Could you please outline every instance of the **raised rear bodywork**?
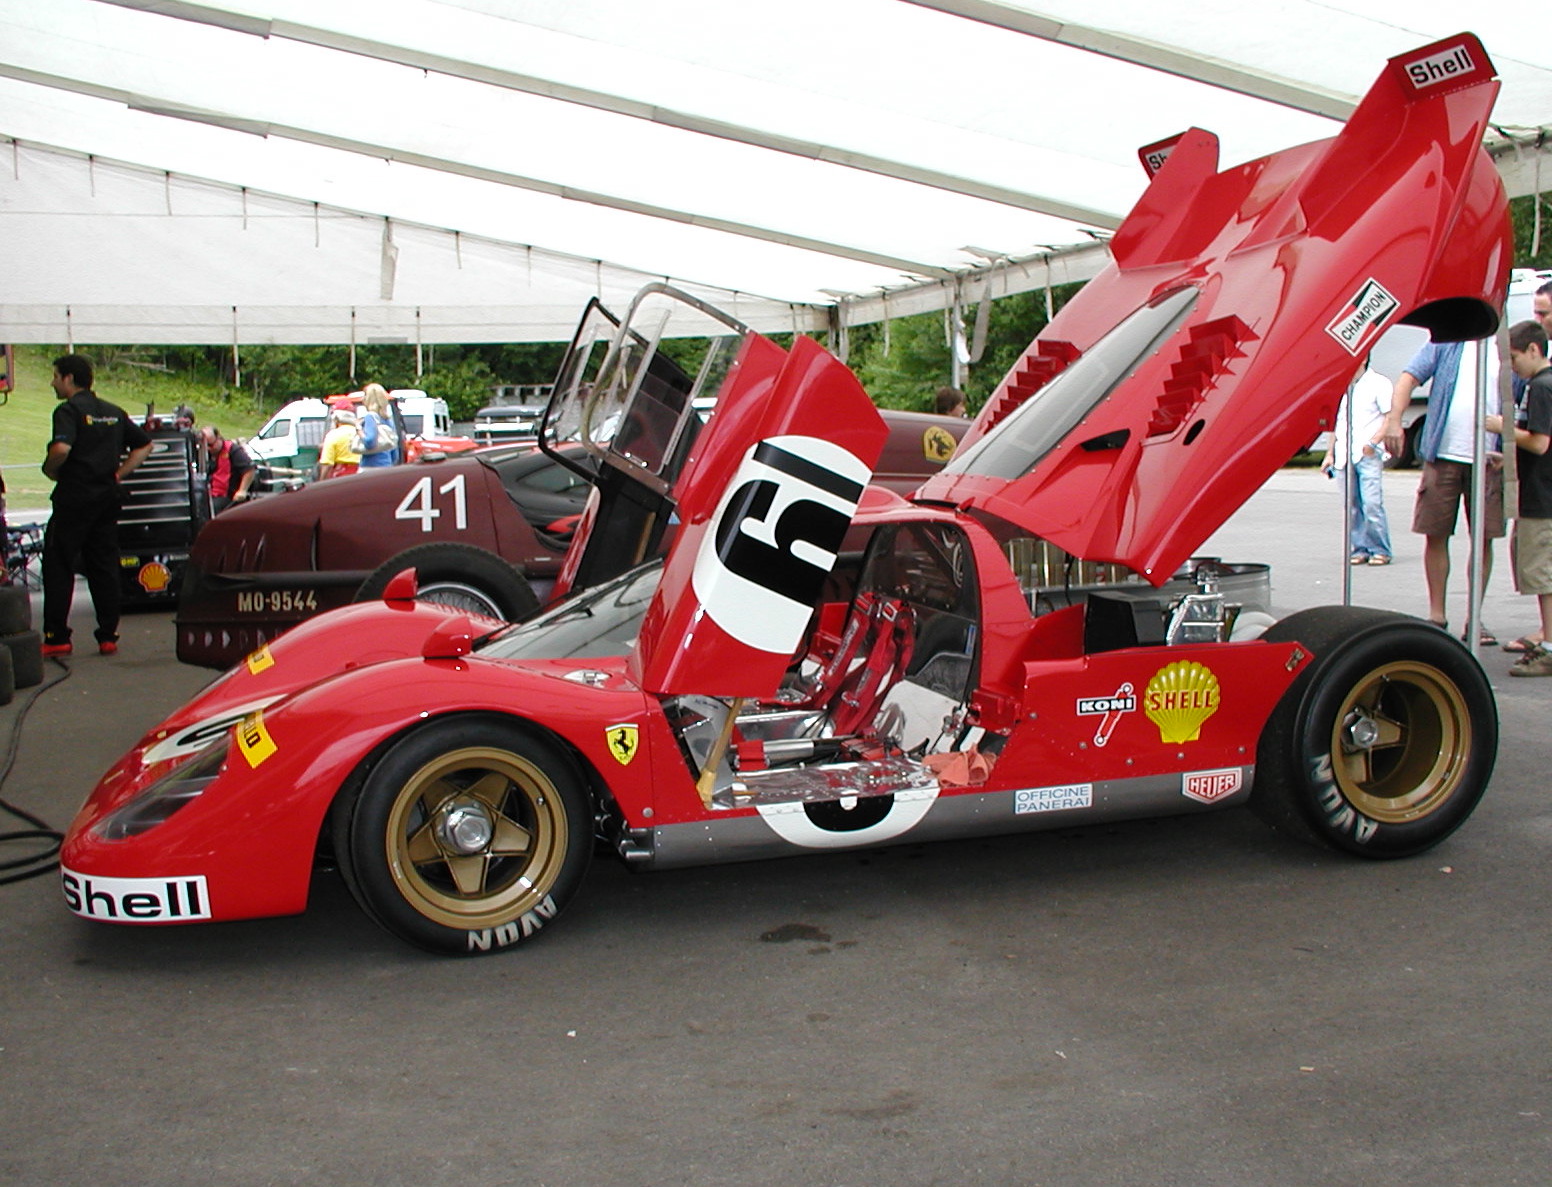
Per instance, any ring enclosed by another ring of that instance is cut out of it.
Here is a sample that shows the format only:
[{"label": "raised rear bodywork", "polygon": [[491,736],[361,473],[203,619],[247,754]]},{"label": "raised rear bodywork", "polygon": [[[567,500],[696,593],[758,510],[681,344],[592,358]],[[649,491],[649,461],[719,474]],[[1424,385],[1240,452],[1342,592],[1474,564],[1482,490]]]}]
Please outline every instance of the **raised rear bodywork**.
[{"label": "raised rear bodywork", "polygon": [[[309,620],[247,660],[149,733],[94,790],[63,845],[64,895],[77,914],[127,923],[230,919],[302,910],[316,847],[330,849],[365,912],[400,937],[433,950],[466,955],[509,948],[545,929],[577,891],[596,838],[637,866],[667,866],[1023,830],[1249,803],[1275,825],[1363,857],[1405,857],[1437,844],[1467,819],[1488,783],[1497,743],[1492,693],[1474,657],[1448,635],[1405,615],[1336,606],[1273,623],[1238,606],[1217,566],[1181,564],[1263,479],[1328,420],[1374,335],[1399,319],[1426,325],[1437,338],[1480,336],[1495,328],[1510,256],[1504,191],[1479,143],[1497,88],[1479,43],[1466,34],[1393,60],[1340,136],[1218,173],[1207,133],[1180,137],[1115,241],[1116,263],[1069,303],[1004,383],[944,472],[910,499],[867,485],[888,433],[851,373],[813,342],[784,350],[695,301],[653,286],[618,327],[579,335],[546,417],[550,447],[569,439],[592,458],[617,511],[585,523],[561,578],[580,592],[518,628],[416,601],[413,572],[392,577],[382,599]],[[671,525],[676,530],[661,573],[637,567]],[[693,352],[668,347],[680,313],[702,338]],[[702,428],[694,406],[714,394],[717,410]]]}]

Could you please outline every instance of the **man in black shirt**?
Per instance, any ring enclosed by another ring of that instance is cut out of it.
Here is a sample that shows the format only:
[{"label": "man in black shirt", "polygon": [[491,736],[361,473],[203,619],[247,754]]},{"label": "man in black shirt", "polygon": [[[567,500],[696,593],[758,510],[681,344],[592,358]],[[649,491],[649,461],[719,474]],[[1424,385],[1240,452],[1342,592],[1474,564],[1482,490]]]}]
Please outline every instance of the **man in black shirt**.
[{"label": "man in black shirt", "polygon": [[1552,638],[1552,525],[1552,401],[1552,367],[1547,358],[1547,333],[1539,323],[1527,320],[1512,327],[1509,337],[1510,358],[1514,371],[1526,383],[1515,426],[1503,426],[1501,417],[1492,414],[1484,418],[1488,432],[1504,432],[1506,446],[1511,440],[1517,447],[1519,504],[1512,542],[1517,586],[1520,592],[1538,596],[1542,642],[1531,644],[1509,671],[1513,676],[1552,676],[1552,652],[1547,641]]},{"label": "man in black shirt", "polygon": [[153,446],[149,437],[121,408],[99,399],[91,389],[94,374],[88,358],[69,353],[55,360],[52,384],[61,403],[54,409],[52,437],[42,470],[56,485],[51,497],[53,508],[45,531],[42,564],[44,595],[44,654],[58,656],[71,654],[69,619],[76,571],[85,575],[97,618],[96,636],[101,654],[117,653],[120,600],[117,518],[121,500],[118,483],[148,456]]}]

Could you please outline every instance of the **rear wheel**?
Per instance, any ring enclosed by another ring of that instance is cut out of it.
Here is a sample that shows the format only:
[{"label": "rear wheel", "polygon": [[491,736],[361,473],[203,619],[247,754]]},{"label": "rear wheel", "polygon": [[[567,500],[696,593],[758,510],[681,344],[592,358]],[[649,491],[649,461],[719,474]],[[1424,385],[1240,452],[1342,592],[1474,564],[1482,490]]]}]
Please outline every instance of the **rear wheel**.
[{"label": "rear wheel", "polygon": [[483,549],[459,543],[432,543],[409,548],[380,565],[360,586],[354,601],[361,602],[379,599],[390,580],[405,569],[417,570],[418,600],[434,602],[503,621],[521,621],[538,609],[539,601],[523,573],[498,556]]},{"label": "rear wheel", "polygon": [[1464,822],[1484,793],[1496,757],[1497,717],[1490,686],[1475,659],[1452,636],[1416,619],[1375,609],[1328,607],[1298,613],[1266,630],[1267,641],[1298,641],[1316,656],[1285,694],[1265,728],[1259,745],[1252,807],[1273,826],[1363,857],[1405,857],[1436,845]]},{"label": "rear wheel", "polygon": [[445,955],[474,955],[503,950],[535,935],[559,913],[577,890],[591,857],[592,815],[582,777],[563,750],[535,730],[491,717],[462,717],[434,723],[400,740],[383,755],[363,780],[347,790],[334,815],[334,842],[347,882],[362,908],[387,930],[414,945]]}]

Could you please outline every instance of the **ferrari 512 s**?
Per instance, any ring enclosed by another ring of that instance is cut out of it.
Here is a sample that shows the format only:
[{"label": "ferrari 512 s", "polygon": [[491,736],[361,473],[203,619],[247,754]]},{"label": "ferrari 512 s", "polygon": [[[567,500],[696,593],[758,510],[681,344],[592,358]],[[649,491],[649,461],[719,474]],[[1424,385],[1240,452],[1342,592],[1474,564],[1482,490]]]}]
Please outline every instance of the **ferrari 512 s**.
[{"label": "ferrari 512 s", "polygon": [[[1474,809],[1492,773],[1498,728],[1490,689],[1474,657],[1446,633],[1396,613],[1333,606],[1276,621],[1240,611],[1219,567],[1188,563],[1192,553],[1281,463],[1327,425],[1373,339],[1396,321],[1424,326],[1439,340],[1481,337],[1495,330],[1511,257],[1505,194],[1480,142],[1498,84],[1478,39],[1465,33],[1392,60],[1339,136],[1219,171],[1214,137],[1197,129],[1143,151],[1152,182],[1111,243],[1115,261],[1059,313],[1002,383],[945,468],[909,498],[868,485],[886,430],[853,374],[810,339],[785,350],[706,306],[660,286],[643,291],[622,326],[583,323],[543,423],[550,447],[577,441],[597,459],[600,496],[561,577],[576,593],[536,621],[514,627],[416,599],[413,570],[389,580],[382,599],[313,617],[255,653],[153,729],[102,778],[71,827],[62,852],[64,897],[78,915],[122,924],[228,920],[303,911],[317,855],[332,854],[364,912],[405,941],[455,955],[506,950],[549,926],[577,891],[598,841],[641,868],[735,860],[1250,805],[1276,825],[1366,858],[1412,855],[1446,838]],[[684,334],[704,344],[695,366],[656,347]],[[642,567],[669,520],[678,524],[661,567]],[[714,394],[716,411],[703,426],[692,407]]]}]

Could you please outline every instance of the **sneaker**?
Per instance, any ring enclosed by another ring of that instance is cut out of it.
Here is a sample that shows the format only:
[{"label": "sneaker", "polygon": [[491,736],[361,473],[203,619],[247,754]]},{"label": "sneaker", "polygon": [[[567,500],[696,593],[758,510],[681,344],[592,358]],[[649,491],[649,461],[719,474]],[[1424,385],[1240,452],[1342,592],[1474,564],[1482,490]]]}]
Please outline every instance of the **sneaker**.
[{"label": "sneaker", "polygon": [[116,655],[119,649],[117,640],[107,640],[105,641],[99,641],[98,646],[99,654],[106,656]]},{"label": "sneaker", "polygon": [[1368,557],[1367,564],[1371,566],[1383,566],[1392,564],[1392,556],[1381,554],[1375,554]]},{"label": "sneaker", "polygon": [[1370,559],[1369,554],[1361,552],[1353,552],[1348,560],[1351,565],[1362,565],[1368,563]]},{"label": "sneaker", "polygon": [[61,657],[70,655],[73,649],[71,643],[67,641],[59,643],[43,643],[41,649],[43,657]]},{"label": "sneaker", "polygon": [[1510,667],[1509,674],[1513,676],[1552,676],[1552,652],[1544,646],[1538,646],[1527,652]]}]

